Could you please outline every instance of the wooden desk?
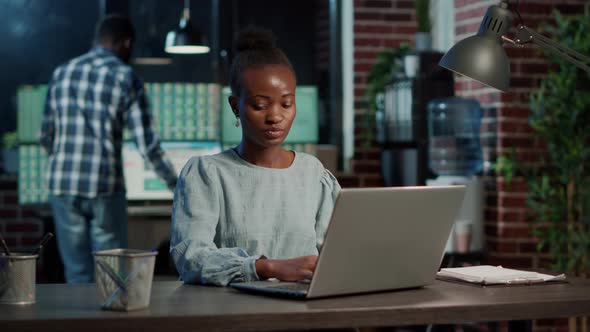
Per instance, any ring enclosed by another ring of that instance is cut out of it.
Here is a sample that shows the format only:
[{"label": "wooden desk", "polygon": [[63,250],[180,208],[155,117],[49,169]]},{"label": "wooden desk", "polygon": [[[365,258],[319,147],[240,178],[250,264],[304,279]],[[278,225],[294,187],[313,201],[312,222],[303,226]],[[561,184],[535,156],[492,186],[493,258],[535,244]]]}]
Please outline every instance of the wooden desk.
[{"label": "wooden desk", "polygon": [[226,288],[183,285],[177,281],[157,282],[153,285],[150,309],[126,313],[103,311],[99,309],[95,284],[76,285],[56,284],[37,285],[37,303],[29,306],[0,305],[0,326],[2,331],[81,331],[85,332],[150,331],[254,331],[321,328],[395,326],[437,323],[458,323],[480,321],[495,321],[549,318],[590,315],[590,280],[572,279],[570,284],[482,288],[438,281],[433,285],[420,289],[350,296],[313,300],[292,300],[253,295]]}]

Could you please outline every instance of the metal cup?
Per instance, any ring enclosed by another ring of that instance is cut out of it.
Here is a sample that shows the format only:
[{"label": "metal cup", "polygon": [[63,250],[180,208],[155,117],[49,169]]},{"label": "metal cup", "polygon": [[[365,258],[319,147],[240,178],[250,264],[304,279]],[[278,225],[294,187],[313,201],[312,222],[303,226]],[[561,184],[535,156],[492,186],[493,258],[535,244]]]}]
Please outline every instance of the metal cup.
[{"label": "metal cup", "polygon": [[37,255],[33,255],[24,253],[11,253],[11,255],[0,254],[0,304],[18,304],[22,305],[35,303],[36,264]]},{"label": "metal cup", "polygon": [[149,305],[154,268],[157,252],[128,249],[114,249],[110,250],[99,251],[94,253],[95,265],[95,277],[100,299],[102,304],[102,309],[127,311],[147,308]]}]

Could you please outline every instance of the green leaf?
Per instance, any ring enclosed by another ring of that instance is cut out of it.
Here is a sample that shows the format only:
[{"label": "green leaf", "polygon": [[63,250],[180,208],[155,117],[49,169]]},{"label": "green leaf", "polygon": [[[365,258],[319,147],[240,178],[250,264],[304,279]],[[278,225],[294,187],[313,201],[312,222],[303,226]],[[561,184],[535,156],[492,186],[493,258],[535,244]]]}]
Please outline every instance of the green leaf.
[{"label": "green leaf", "polygon": [[[546,157],[527,176],[528,192],[527,205],[534,224],[544,226],[533,234],[538,238],[537,250],[547,250],[553,263],[553,267],[563,272],[578,273],[590,273],[590,92],[590,77],[579,69],[552,53],[546,53],[547,59],[554,65],[545,78],[541,80],[539,87],[530,94],[529,104],[531,111],[529,122],[534,138],[547,143]],[[566,15],[554,11],[554,24],[543,24],[543,32],[549,33],[553,39],[566,46],[585,54],[590,54],[590,3],[584,7],[584,14]],[[502,171],[512,171],[503,159],[499,158]],[[568,215],[573,220],[573,224],[568,224]],[[522,166],[516,165],[517,171]]]},{"label": "green leaf", "polygon": [[418,25],[418,32],[431,32],[430,9],[430,0],[414,0],[416,16]]}]

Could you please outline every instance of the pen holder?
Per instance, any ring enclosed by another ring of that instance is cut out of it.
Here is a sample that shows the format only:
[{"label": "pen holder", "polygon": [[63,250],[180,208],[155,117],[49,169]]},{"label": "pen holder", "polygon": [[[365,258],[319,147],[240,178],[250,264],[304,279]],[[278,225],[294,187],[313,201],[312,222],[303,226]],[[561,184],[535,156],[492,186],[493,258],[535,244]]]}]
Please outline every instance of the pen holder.
[{"label": "pen holder", "polygon": [[143,309],[149,306],[156,252],[127,249],[114,249],[110,250],[100,251],[94,253],[95,265],[95,276],[101,302],[101,309],[126,311]]},{"label": "pen holder", "polygon": [[35,303],[36,264],[37,255],[22,253],[13,253],[9,256],[0,253],[0,304],[30,304]]}]

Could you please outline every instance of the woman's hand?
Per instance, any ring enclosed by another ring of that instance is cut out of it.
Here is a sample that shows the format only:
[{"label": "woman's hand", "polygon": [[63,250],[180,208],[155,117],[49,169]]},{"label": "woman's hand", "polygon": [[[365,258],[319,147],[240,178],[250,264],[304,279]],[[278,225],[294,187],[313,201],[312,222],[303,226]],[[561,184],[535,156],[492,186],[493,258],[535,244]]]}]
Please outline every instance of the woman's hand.
[{"label": "woman's hand", "polygon": [[318,256],[302,256],[297,258],[287,259],[259,259],[255,261],[256,272],[261,279],[276,278],[282,281],[298,281],[306,279],[311,279],[317,263]]}]

